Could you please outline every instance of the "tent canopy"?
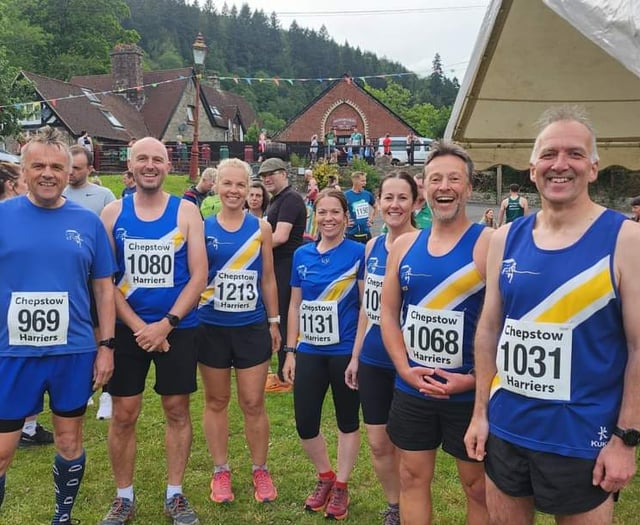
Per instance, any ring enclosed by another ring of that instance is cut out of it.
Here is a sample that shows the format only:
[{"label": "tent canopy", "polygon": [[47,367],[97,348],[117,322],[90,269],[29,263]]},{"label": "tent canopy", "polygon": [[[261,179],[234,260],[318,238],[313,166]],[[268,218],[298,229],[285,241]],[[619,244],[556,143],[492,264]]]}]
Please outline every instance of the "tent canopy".
[{"label": "tent canopy", "polygon": [[[527,169],[533,142],[537,133],[535,122],[547,107],[563,104],[581,104],[589,113],[596,131],[601,168],[613,165],[621,165],[631,169],[640,169],[640,73],[639,68],[640,45],[637,38],[613,38],[637,29],[629,16],[637,7],[632,6],[634,0],[554,0],[545,1],[564,16],[578,9],[586,10],[588,16],[576,17],[570,23],[540,0],[493,0],[488,9],[466,74],[445,133],[445,138],[453,140],[467,148],[479,170],[498,164],[506,164],[518,169]],[[614,49],[610,49],[612,42],[621,42]],[[607,53],[614,51],[618,54],[616,58]],[[571,24],[580,24],[579,30]]]}]

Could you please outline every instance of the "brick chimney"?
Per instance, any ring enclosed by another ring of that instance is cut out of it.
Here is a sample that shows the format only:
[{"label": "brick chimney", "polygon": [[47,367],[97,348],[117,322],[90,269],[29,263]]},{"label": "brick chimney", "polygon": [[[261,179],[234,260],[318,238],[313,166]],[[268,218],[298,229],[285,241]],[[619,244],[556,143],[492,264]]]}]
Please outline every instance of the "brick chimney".
[{"label": "brick chimney", "polygon": [[142,60],[143,52],[141,48],[134,44],[117,44],[110,54],[111,58],[111,62],[113,83],[113,89],[124,96],[136,109],[140,110],[144,104],[145,97],[143,88],[135,88],[143,85],[143,75]]}]

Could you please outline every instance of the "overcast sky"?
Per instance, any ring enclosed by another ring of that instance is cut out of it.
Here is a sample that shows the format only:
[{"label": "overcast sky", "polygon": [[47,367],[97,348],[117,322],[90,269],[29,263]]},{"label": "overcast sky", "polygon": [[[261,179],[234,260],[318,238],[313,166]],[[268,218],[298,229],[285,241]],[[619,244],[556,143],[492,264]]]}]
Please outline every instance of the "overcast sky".
[{"label": "overcast sky", "polygon": [[431,64],[435,54],[440,52],[446,76],[457,76],[461,82],[470,59],[479,29],[490,0],[372,0],[313,0],[226,0],[229,6],[235,4],[239,7],[246,2],[252,10],[263,9],[268,16],[272,11],[276,12],[283,28],[287,29],[295,18],[300,27],[319,29],[324,23],[329,34],[337,43],[342,44],[347,40],[352,46],[401,63],[407,68],[421,76],[426,76],[431,73]]}]

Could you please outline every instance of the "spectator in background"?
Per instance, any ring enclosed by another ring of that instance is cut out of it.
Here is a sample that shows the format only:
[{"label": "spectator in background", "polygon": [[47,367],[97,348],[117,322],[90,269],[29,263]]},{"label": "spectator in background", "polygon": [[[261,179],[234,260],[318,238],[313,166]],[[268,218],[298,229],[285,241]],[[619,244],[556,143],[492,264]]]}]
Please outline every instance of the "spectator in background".
[{"label": "spectator in background", "polygon": [[[258,173],[267,189],[271,193],[272,197],[267,210],[267,219],[271,226],[273,233],[273,257],[278,294],[281,340],[286,342],[287,330],[288,308],[291,291],[290,283],[293,253],[303,242],[303,235],[305,230],[307,213],[303,198],[289,184],[287,169],[287,164],[279,158],[271,158],[264,161],[260,166]],[[266,392],[289,392],[291,387],[284,379],[282,371],[286,355],[281,348],[278,353],[278,373],[269,375],[265,386]]]},{"label": "spectator in background", "polygon": [[374,164],[375,156],[375,149],[372,144],[370,139],[367,139],[364,148],[363,153],[363,157],[367,164],[372,165]]},{"label": "spectator in background", "polygon": [[415,135],[412,130],[406,138],[406,143],[407,163],[412,166],[414,165],[414,152],[415,144],[417,140]]},{"label": "spectator in background", "polygon": [[186,190],[185,191],[182,198],[192,202],[200,209],[205,198],[209,196],[214,184],[214,180],[215,170],[208,168],[203,171],[197,184],[193,185]]},{"label": "spectator in background", "polygon": [[319,191],[318,182],[314,177],[312,169],[306,169],[304,177],[307,184],[307,188],[306,199],[307,203],[312,205],[315,201]]},{"label": "spectator in background", "polygon": [[311,163],[315,163],[317,161],[318,155],[318,150],[319,146],[317,133],[311,136],[310,147],[310,159]]},{"label": "spectator in background", "polygon": [[640,222],[640,196],[632,199],[631,203],[632,215],[630,219],[636,222]]},{"label": "spectator in background", "polygon": [[[359,131],[357,126],[355,126],[353,131],[350,137],[350,141],[349,141],[351,148],[352,154],[352,158],[360,158],[361,154],[361,148],[363,144],[363,135]],[[353,159],[349,159],[350,161]]]},{"label": "spectator in background", "polygon": [[82,130],[80,136],[77,141],[77,144],[82,147],[89,152],[93,154],[93,145],[92,140],[89,136],[87,132],[88,131]]},{"label": "spectator in background", "polygon": [[337,177],[333,175],[329,175],[327,181],[326,189],[334,189],[338,191],[342,191],[338,183],[338,181]]},{"label": "spectator in background", "polygon": [[206,173],[211,179],[212,183],[208,196],[204,198],[200,206],[201,215],[205,218],[218,213],[221,208],[221,203],[219,195],[217,193],[217,172],[216,168],[210,168],[205,169],[203,172],[203,177]]},{"label": "spectator in background", "polygon": [[482,219],[478,222],[490,228],[496,229],[496,222],[494,218],[494,211],[491,207],[485,210]]},{"label": "spectator in background", "polygon": [[325,157],[330,163],[334,153],[336,142],[336,138],[335,129],[331,128],[324,136],[325,153]]},{"label": "spectator in background", "polygon": [[121,198],[134,194],[136,191],[136,183],[133,174],[129,169],[123,173],[122,177],[122,181],[125,187],[123,189],[121,193]]},{"label": "spectator in background", "polygon": [[382,143],[383,143],[383,154],[387,156],[391,156],[391,145],[392,141],[389,133],[386,133]]},{"label": "spectator in background", "polygon": [[528,203],[527,199],[519,195],[520,186],[514,183],[510,185],[510,195],[502,201],[499,213],[498,226],[512,222],[518,218],[528,214]]},{"label": "spectator in background", "polygon": [[259,181],[253,181],[250,186],[245,206],[248,212],[259,218],[264,218],[270,199],[269,193],[263,183]]},{"label": "spectator in background", "polygon": [[371,237],[371,228],[377,209],[375,196],[365,188],[366,182],[366,172],[357,171],[352,173],[351,177],[352,183],[352,188],[344,192],[347,200],[349,209],[349,219],[346,236],[351,239],[366,244]]},{"label": "spectator in background", "polygon": [[424,229],[432,224],[432,213],[428,203],[425,197],[424,188],[424,181],[425,173],[424,170],[422,172],[414,176],[414,180],[418,188],[418,198],[415,205],[415,211],[414,213],[416,225],[419,229]]}]

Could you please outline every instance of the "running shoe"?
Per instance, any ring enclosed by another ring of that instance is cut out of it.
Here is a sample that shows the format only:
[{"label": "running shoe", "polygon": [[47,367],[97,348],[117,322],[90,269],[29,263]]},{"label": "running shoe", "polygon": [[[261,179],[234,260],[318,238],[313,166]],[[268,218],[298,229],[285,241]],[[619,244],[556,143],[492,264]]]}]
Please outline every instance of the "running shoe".
[{"label": "running shoe", "polygon": [[273,483],[272,479],[268,470],[264,469],[256,469],[253,473],[253,484],[255,488],[254,497],[256,501],[265,503],[274,501],[277,497],[277,491]]},{"label": "running shoe", "polygon": [[306,510],[317,512],[324,509],[331,493],[331,490],[335,482],[335,478],[327,479],[318,478],[314,491],[305,501],[304,506]]},{"label": "running shoe", "polygon": [[220,503],[230,503],[234,501],[234,495],[232,491],[231,478],[231,472],[228,470],[223,470],[213,474],[210,486],[211,490],[210,499],[215,502]]},{"label": "running shoe", "polygon": [[123,525],[132,520],[135,514],[135,502],[127,498],[116,497],[111,506],[107,514],[100,523],[99,525]]},{"label": "running shoe", "polygon": [[99,405],[96,416],[96,419],[101,420],[106,420],[111,419],[112,415],[112,399],[110,394],[104,391],[99,397]]},{"label": "running shoe", "polygon": [[37,422],[35,434],[31,436],[24,432],[22,432],[19,444],[20,447],[28,447],[52,444],[54,442],[53,433],[47,430],[41,425]]},{"label": "running shoe", "polygon": [[186,497],[182,494],[176,494],[165,501],[164,511],[167,516],[171,517],[173,521],[173,525],[199,525],[199,520],[194,510],[191,506]]},{"label": "running shoe", "polygon": [[343,520],[348,516],[349,498],[347,488],[339,488],[334,485],[331,491],[329,501],[325,509],[325,518],[339,520]]}]

